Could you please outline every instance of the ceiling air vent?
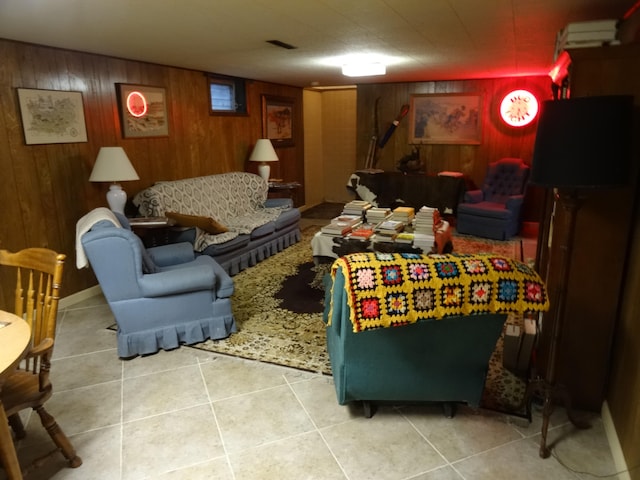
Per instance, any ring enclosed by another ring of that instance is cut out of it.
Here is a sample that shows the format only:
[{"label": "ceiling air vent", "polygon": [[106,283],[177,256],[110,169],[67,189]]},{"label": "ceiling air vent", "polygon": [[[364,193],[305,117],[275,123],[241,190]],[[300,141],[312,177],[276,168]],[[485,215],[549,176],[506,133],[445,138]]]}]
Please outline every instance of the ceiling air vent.
[{"label": "ceiling air vent", "polygon": [[284,42],[277,40],[267,40],[266,42],[278,47],[280,47],[286,49],[295,49],[298,48],[294,46]]}]

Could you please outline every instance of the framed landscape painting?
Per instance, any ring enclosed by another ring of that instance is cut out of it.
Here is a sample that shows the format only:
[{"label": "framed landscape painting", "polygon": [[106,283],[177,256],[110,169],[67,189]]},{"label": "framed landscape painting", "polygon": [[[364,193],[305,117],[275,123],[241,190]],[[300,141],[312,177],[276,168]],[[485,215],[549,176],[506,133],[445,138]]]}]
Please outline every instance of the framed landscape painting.
[{"label": "framed landscape painting", "polygon": [[286,147],[294,145],[293,130],[294,132],[294,99],[285,97],[279,97],[267,95],[262,95],[262,110],[263,138],[267,138],[271,140],[274,147]]},{"label": "framed landscape painting", "polygon": [[423,94],[411,95],[409,137],[409,144],[480,144],[482,139],[482,100],[480,95],[469,93],[461,94]]},{"label": "framed landscape painting", "polygon": [[81,92],[18,88],[17,91],[26,145],[61,143],[72,143],[87,142],[87,136],[82,97]]}]

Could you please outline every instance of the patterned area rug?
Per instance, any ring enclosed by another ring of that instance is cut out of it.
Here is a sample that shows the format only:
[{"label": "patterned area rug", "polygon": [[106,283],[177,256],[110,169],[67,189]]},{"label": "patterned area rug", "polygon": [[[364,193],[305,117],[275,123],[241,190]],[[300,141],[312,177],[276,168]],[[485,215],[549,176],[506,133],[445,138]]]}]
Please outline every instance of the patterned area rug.
[{"label": "patterned area rug", "polygon": [[[313,266],[310,240],[319,227],[309,227],[302,232],[302,241],[284,251],[261,262],[257,265],[234,276],[235,292],[232,303],[239,331],[225,340],[211,340],[192,346],[199,349],[331,375],[331,365],[326,350],[325,329],[322,316],[324,294],[320,280],[329,265]],[[524,393],[525,383],[502,367],[502,337],[492,357],[482,404],[485,408],[519,414],[515,409]],[[470,238],[454,237],[454,250],[469,253],[493,251],[510,256],[519,252],[518,242],[493,242]],[[508,323],[521,323],[521,319],[509,316]]]}]

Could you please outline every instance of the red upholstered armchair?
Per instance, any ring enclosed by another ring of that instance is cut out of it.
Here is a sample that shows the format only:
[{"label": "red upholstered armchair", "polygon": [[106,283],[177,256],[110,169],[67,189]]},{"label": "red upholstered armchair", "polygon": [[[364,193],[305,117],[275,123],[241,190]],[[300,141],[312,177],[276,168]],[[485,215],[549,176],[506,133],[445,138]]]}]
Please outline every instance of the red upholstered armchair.
[{"label": "red upholstered armchair", "polygon": [[465,192],[464,201],[458,205],[456,224],[456,230],[460,233],[499,240],[505,240],[517,234],[520,228],[520,214],[530,167],[518,158],[503,158],[489,165],[485,179],[481,189]]}]

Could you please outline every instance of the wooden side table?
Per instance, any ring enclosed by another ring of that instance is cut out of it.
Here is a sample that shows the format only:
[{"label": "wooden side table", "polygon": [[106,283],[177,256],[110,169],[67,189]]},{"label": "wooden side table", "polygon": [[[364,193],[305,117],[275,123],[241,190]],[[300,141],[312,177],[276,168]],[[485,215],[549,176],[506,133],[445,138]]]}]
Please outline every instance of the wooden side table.
[{"label": "wooden side table", "polygon": [[175,225],[175,221],[166,217],[135,217],[133,218],[128,218],[129,224],[133,232],[140,237],[147,248],[161,245],[165,245],[169,243],[169,230]]},{"label": "wooden side table", "polygon": [[299,182],[291,182],[269,181],[269,198],[289,198],[293,200],[294,206],[296,206],[299,204],[297,196],[297,192],[301,185]]},{"label": "wooden side table", "polygon": [[[5,380],[13,373],[27,351],[31,335],[29,326],[23,319],[13,314],[0,310],[0,393]],[[0,394],[0,460],[10,480],[23,479],[8,422]]]}]

